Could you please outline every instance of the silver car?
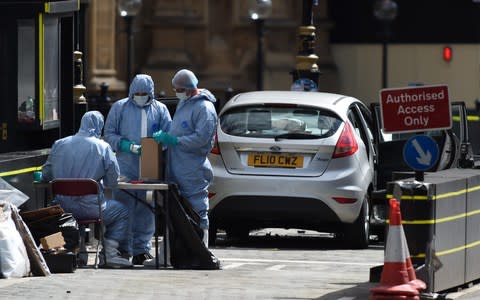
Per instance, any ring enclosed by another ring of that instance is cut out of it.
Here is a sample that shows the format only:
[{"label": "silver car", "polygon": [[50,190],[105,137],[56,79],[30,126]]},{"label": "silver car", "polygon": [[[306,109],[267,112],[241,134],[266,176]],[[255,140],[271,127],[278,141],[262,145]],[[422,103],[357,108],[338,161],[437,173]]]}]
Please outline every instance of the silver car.
[{"label": "silver car", "polygon": [[367,248],[369,241],[369,191],[373,185],[375,156],[372,144],[372,135],[369,126],[371,119],[370,111],[361,101],[348,96],[326,93],[282,91],[261,91],[238,94],[227,102],[219,114],[216,144],[209,157],[214,173],[214,181],[209,190],[210,202],[210,241],[215,242],[217,229],[224,229],[228,237],[246,238],[251,230],[262,228],[292,228],[314,230],[339,234],[353,248]]}]

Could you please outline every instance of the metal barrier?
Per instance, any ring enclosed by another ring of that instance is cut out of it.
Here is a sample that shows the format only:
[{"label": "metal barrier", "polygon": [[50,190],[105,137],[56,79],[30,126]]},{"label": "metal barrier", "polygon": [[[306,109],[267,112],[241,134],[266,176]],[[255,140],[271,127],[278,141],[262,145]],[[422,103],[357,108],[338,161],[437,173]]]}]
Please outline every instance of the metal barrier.
[{"label": "metal barrier", "polygon": [[19,208],[23,211],[34,210],[44,207],[46,200],[43,193],[39,193],[34,189],[33,180],[33,171],[40,171],[48,156],[50,149],[37,150],[16,152],[12,152],[0,154],[0,177],[1,177],[10,184],[31,198]]},{"label": "metal barrier", "polygon": [[413,264],[416,269],[424,265],[425,272],[418,272],[417,277],[427,283],[429,292],[435,292],[444,291],[470,282],[480,278],[480,218],[480,169],[450,169],[433,173],[426,173],[423,183],[409,179],[387,183],[387,198],[397,198],[401,203],[402,222]]}]

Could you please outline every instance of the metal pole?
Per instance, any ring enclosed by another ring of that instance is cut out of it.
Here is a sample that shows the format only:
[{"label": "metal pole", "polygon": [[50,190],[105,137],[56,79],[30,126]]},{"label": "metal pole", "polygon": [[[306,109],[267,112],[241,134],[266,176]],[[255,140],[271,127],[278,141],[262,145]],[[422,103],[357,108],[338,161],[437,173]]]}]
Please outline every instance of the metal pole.
[{"label": "metal pole", "polygon": [[318,81],[320,72],[317,64],[318,56],[314,53],[315,49],[314,45],[315,41],[315,33],[316,29],[313,25],[313,5],[317,5],[319,1],[311,0],[302,0],[302,16],[301,25],[298,31],[299,38],[298,39],[298,50],[296,58],[296,68],[291,72],[293,81],[294,82],[299,79],[310,79],[317,88],[318,86]]},{"label": "metal pole", "polygon": [[313,23],[313,12],[312,14],[313,8],[313,1],[311,0],[303,0],[302,13],[302,26],[306,26],[314,24]]},{"label": "metal pole", "polygon": [[264,19],[260,19],[255,20],[256,24],[257,34],[257,84],[257,90],[262,91],[264,88],[263,78],[264,66]]},{"label": "metal pole", "polygon": [[383,42],[382,49],[382,88],[386,88],[387,86],[387,73],[388,55],[388,49],[386,37]]},{"label": "metal pole", "polygon": [[80,11],[76,11],[74,15],[75,23],[75,50],[80,51],[80,15]]},{"label": "metal pole", "polygon": [[390,30],[389,26],[390,21],[385,21],[383,22],[384,30],[383,34],[382,51],[382,88],[387,88],[388,80],[388,45],[390,38]]}]

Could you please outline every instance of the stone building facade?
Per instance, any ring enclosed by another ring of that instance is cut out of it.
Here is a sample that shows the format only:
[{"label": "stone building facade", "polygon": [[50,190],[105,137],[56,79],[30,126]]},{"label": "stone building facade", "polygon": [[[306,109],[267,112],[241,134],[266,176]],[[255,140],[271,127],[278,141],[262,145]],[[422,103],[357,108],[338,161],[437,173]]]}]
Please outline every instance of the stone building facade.
[{"label": "stone building facade", "polygon": [[[224,100],[225,90],[230,87],[234,93],[256,89],[257,40],[255,24],[249,17],[249,6],[252,1],[240,0],[143,0],[142,9],[134,21],[134,73],[146,73],[154,78],[156,93],[164,92],[168,97],[173,95],[170,81],[173,75],[178,69],[187,68],[195,72],[199,79],[199,86],[210,89],[219,99]],[[102,82],[107,83],[113,99],[124,97],[128,88],[126,73],[127,38],[124,21],[118,14],[116,0],[89,0],[87,13],[86,72],[85,78],[87,89],[90,93],[97,93]],[[272,0],[272,13],[265,23],[265,51],[264,90],[289,90],[292,83],[292,72],[295,68],[299,44],[298,30],[302,14],[302,0]],[[313,24],[316,28],[315,53],[319,58],[317,64],[321,72],[319,83],[320,91],[336,91],[336,71],[328,44],[330,23],[327,17],[327,1],[319,1],[318,5],[313,6]]]}]

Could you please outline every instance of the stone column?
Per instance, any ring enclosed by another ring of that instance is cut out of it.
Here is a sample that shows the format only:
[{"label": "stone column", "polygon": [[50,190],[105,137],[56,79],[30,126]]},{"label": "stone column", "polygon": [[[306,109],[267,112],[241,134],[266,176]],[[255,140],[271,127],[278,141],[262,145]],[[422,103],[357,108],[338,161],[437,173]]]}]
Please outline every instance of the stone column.
[{"label": "stone column", "polygon": [[182,1],[160,0],[156,0],[151,3],[151,7],[146,14],[146,26],[151,32],[152,37],[151,44],[147,57],[141,71],[150,75],[154,78],[156,92],[165,91],[167,95],[173,95],[171,80],[176,71],[182,68],[187,68],[192,70],[197,73],[201,66],[205,52],[205,29],[207,17],[207,0],[186,0]]},{"label": "stone column", "polygon": [[118,72],[115,65],[116,55],[119,48],[116,44],[116,21],[117,15],[116,0],[92,0],[90,4],[89,27],[89,40],[88,44],[89,50],[88,70],[89,74],[88,90],[94,92],[100,90],[100,84],[104,82],[109,85],[109,91],[113,93],[125,91],[127,86],[124,81],[119,80]]}]

